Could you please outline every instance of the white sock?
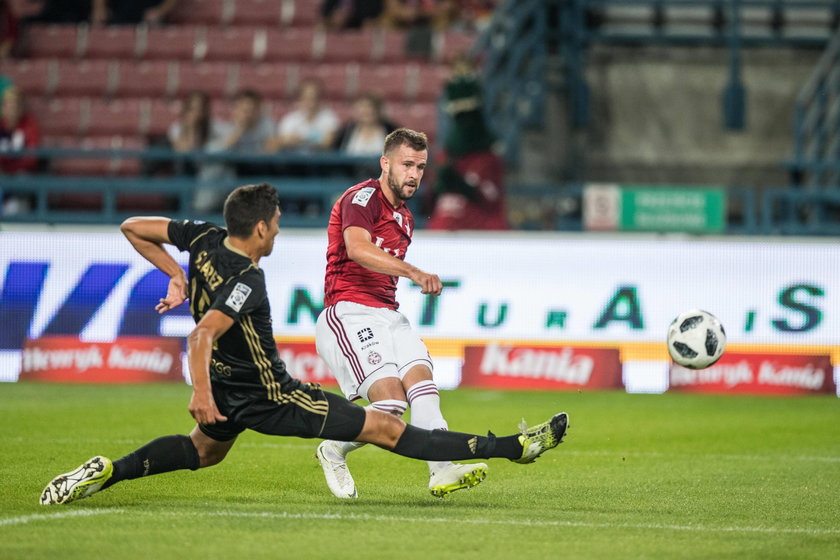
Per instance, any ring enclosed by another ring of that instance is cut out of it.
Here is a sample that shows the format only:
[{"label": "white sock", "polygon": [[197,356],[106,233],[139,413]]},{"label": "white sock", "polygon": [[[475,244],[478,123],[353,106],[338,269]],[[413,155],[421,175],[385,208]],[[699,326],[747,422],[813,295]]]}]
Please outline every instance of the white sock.
[{"label": "white sock", "polygon": [[[332,444],[326,447],[325,451],[328,458],[335,461],[346,460],[347,454],[367,444],[363,442],[351,442],[333,441]],[[389,399],[374,402],[366,407],[374,409],[400,417],[404,414],[408,404],[404,401],[393,399]]]},{"label": "white sock", "polygon": [[[420,428],[430,430],[438,429],[447,430],[448,426],[440,410],[440,399],[438,390],[433,380],[427,380],[416,383],[406,393],[411,409],[411,425]],[[428,461],[430,475],[452,464],[450,461]]]}]

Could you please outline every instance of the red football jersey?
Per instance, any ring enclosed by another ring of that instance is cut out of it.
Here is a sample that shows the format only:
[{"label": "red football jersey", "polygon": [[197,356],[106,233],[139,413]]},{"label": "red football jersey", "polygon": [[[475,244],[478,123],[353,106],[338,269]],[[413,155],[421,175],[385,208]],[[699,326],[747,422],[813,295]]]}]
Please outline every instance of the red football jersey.
[{"label": "red football jersey", "polygon": [[328,244],[325,280],[325,305],[330,306],[342,301],[349,301],[373,307],[384,307],[396,310],[398,306],[395,295],[398,278],[366,269],[349,258],[343,236],[344,229],[351,226],[361,227],[370,232],[372,242],[386,252],[402,260],[411,241],[414,225],[413,215],[404,202],[395,210],[384,196],[378,179],[370,179],[348,189],[335,204],[331,212],[328,227]]}]

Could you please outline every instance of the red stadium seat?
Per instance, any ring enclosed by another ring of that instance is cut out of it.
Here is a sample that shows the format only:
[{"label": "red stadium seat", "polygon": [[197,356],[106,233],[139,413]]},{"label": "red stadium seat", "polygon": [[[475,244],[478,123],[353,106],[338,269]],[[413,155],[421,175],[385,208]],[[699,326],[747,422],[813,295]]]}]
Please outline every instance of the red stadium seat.
[{"label": "red stadium seat", "polygon": [[223,60],[246,61],[256,59],[255,52],[255,37],[265,36],[265,30],[248,27],[231,27],[229,28],[210,28],[206,30],[204,53],[203,58],[207,60]]},{"label": "red stadium seat", "polygon": [[434,103],[425,103],[413,102],[415,103],[398,104],[394,104],[389,114],[392,120],[399,125],[426,133],[431,139],[435,138],[437,130],[438,116],[437,105]]},{"label": "red stadium seat", "polygon": [[234,84],[232,77],[232,65],[221,62],[206,62],[194,63],[183,62],[178,63],[179,69],[177,83],[174,94],[180,96],[194,89],[202,90],[212,97],[219,97],[231,95]]},{"label": "red stadium seat", "polygon": [[292,61],[309,62],[313,57],[313,45],[316,32],[311,28],[300,29],[296,28],[272,29],[267,30],[264,59],[268,61]]},{"label": "red stadium seat", "polygon": [[[140,166],[138,158],[114,157],[97,157],[91,158],[55,157],[52,162],[52,172],[58,175],[71,176],[128,176],[137,174]],[[142,142],[135,137],[109,136],[90,136],[80,140],[72,137],[58,138],[53,139],[53,146],[57,147],[90,150],[138,150],[144,147]],[[72,194],[51,198],[53,203],[65,208],[93,206],[92,202],[100,197],[97,194],[83,195]]]},{"label": "red stadium seat", "polygon": [[177,82],[177,63],[164,61],[120,61],[118,68],[119,77],[116,90],[120,96],[139,97],[145,97],[168,96],[174,93]]},{"label": "red stadium seat", "polygon": [[235,90],[252,89],[258,91],[268,100],[286,99],[293,93],[289,90],[288,67],[286,64],[243,64],[238,66],[238,77]]},{"label": "red stadium seat", "polygon": [[318,22],[320,15],[320,9],[322,2],[314,0],[284,0],[281,4],[281,23],[286,26],[303,27],[311,27]]},{"label": "red stadium seat", "polygon": [[113,94],[116,87],[118,75],[117,63],[113,61],[97,60],[60,60],[58,66],[58,79],[55,94],[61,96],[105,96]]},{"label": "red stadium seat", "polygon": [[82,28],[80,39],[79,56],[87,58],[133,58],[137,51],[137,34],[134,26],[108,26],[106,27],[98,27]]},{"label": "red stadium seat", "polygon": [[170,16],[170,21],[174,24],[197,24],[220,25],[229,23],[232,15],[231,4],[230,0],[181,0],[176,8]]},{"label": "red stadium seat", "polygon": [[353,92],[349,90],[350,84],[347,75],[347,70],[348,66],[344,64],[314,64],[310,65],[300,65],[299,70],[299,75],[298,86],[303,80],[313,78],[319,79],[322,83],[324,88],[324,97],[327,99],[338,100],[345,100],[351,97]]},{"label": "red stadium seat", "polygon": [[342,61],[363,63],[372,60],[374,52],[374,46],[378,36],[373,30],[358,31],[329,32],[324,34],[325,47],[320,57],[323,61],[336,62]]},{"label": "red stadium seat", "polygon": [[82,125],[82,130],[85,135],[96,136],[138,136],[141,129],[141,121],[142,101],[137,99],[123,98],[108,101],[96,99],[91,100],[89,116]]},{"label": "red stadium seat", "polygon": [[284,11],[284,2],[276,0],[233,0],[233,11],[232,18],[230,23],[236,25],[246,25],[277,26],[282,23],[281,15]]},{"label": "red stadium seat", "polygon": [[435,101],[442,95],[444,87],[449,78],[452,70],[446,65],[424,64],[414,66],[417,72],[410,81],[408,95],[410,99],[416,99],[426,101]]},{"label": "red stadium seat", "polygon": [[146,135],[153,136],[166,136],[171,124],[178,119],[181,109],[181,100],[168,100],[157,98],[148,100],[147,109],[147,119],[145,123],[141,122],[141,128]]},{"label": "red stadium seat", "polygon": [[16,60],[11,59],[0,63],[0,74],[6,76],[27,95],[39,96],[52,94],[56,87],[58,76],[58,61],[42,59]]},{"label": "red stadium seat", "polygon": [[407,94],[408,71],[405,64],[395,64],[385,65],[371,64],[360,66],[359,71],[357,93],[374,93],[380,95],[383,99],[397,102],[406,100]]},{"label": "red stadium seat", "polygon": [[138,57],[146,59],[183,60],[189,60],[197,58],[197,47],[203,43],[198,40],[201,35],[201,28],[185,25],[183,26],[172,26],[160,28],[151,28],[138,37]]},{"label": "red stadium seat", "polygon": [[379,38],[373,58],[378,61],[390,63],[407,61],[410,58],[405,54],[406,42],[406,33],[399,31],[386,31]]},{"label": "red stadium seat", "polygon": [[30,99],[30,107],[38,119],[43,136],[72,135],[80,133],[83,109],[87,112],[89,105],[87,100],[79,98],[60,98],[51,100],[37,99]]},{"label": "red stadium seat", "polygon": [[78,55],[79,39],[76,25],[50,25],[34,24],[26,29],[25,51],[28,56],[35,58],[46,57],[71,58]]}]

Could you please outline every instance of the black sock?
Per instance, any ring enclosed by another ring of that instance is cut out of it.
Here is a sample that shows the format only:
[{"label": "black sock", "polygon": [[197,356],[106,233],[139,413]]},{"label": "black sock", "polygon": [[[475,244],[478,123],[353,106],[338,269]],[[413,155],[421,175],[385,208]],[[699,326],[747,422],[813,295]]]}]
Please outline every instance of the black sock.
[{"label": "black sock", "polygon": [[462,460],[481,458],[501,458],[516,459],[522,456],[522,447],[517,436],[496,437],[491,431],[485,436],[442,430],[424,430],[408,425],[392,451],[396,453],[407,457],[429,461]]},{"label": "black sock", "polygon": [[198,453],[191,439],[184,435],[172,435],[158,438],[133,452],[113,462],[113,476],[103,485],[103,489],[123,480],[126,480],[183,469],[195,470],[199,468],[199,460]]}]

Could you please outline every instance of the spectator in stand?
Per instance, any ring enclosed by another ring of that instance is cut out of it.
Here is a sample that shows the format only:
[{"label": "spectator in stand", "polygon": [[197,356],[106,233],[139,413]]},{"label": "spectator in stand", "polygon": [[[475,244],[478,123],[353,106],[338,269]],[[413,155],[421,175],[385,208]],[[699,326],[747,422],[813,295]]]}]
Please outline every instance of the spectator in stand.
[{"label": "spectator in stand", "polygon": [[[167,136],[170,146],[174,151],[184,153],[208,150],[220,150],[226,133],[225,124],[212,118],[211,101],[207,93],[199,90],[192,90],[182,102],[180,117],[170,125]],[[180,175],[194,175],[200,178],[211,178],[220,176],[224,164],[212,163],[196,163],[186,160],[176,162],[176,173]],[[232,169],[228,176],[234,176]]]},{"label": "spectator in stand", "polygon": [[165,23],[167,17],[177,6],[179,0],[92,0],[90,19],[93,24],[104,24],[127,25],[143,23],[154,25]]},{"label": "spectator in stand", "polygon": [[[205,145],[205,151],[209,153],[227,152],[243,155],[252,155],[264,153],[264,149],[272,134],[274,126],[270,118],[263,114],[261,95],[256,91],[248,89],[238,93],[233,100],[232,122],[213,124],[209,126],[210,136],[209,140]],[[228,163],[210,162],[200,163],[199,184],[194,201],[195,210],[201,212],[219,212],[230,187],[231,179],[239,175],[254,175],[265,174],[265,166],[247,162]],[[210,114],[208,102],[207,114]]]},{"label": "spectator in stand", "polygon": [[279,121],[277,129],[277,136],[271,139],[267,145],[268,151],[289,150],[309,151],[329,148],[339,122],[338,118],[334,111],[323,104],[323,84],[317,79],[306,79],[301,84],[295,109],[286,115]]},{"label": "spectator in stand", "polygon": [[4,93],[6,89],[11,88],[13,85],[12,81],[7,77],[1,74],[0,75],[0,97]]},{"label": "spectator in stand", "polygon": [[359,96],[353,104],[351,118],[341,126],[333,136],[331,147],[349,155],[380,155],[382,146],[387,135],[398,127],[384,117],[382,98],[370,92]]},{"label": "spectator in stand", "polygon": [[358,29],[378,25],[384,9],[384,0],[326,0],[322,3],[320,25],[326,29],[335,31],[347,29]]},{"label": "spectator in stand", "polygon": [[19,28],[17,18],[10,4],[9,0],[0,0],[0,61],[7,59],[12,55],[15,46],[19,37]]},{"label": "spectator in stand", "polygon": [[[36,148],[40,145],[40,127],[35,117],[26,110],[23,95],[17,87],[9,87],[2,93],[2,104],[0,108],[0,153]],[[38,170],[38,158],[33,156],[15,157],[0,155],[0,175],[11,174],[33,173]],[[8,215],[31,211],[31,197],[11,195],[3,201],[3,214]]]},{"label": "spectator in stand", "polygon": [[505,230],[510,227],[507,223],[504,184],[505,165],[502,159],[493,149],[495,139],[486,125],[483,109],[480,84],[468,65],[463,61],[455,64],[453,76],[445,88],[445,108],[452,120],[444,141],[445,152],[439,163],[435,187],[437,197],[431,217],[425,226],[429,229],[448,230],[466,229],[471,230]]},{"label": "spectator in stand", "polygon": [[459,18],[460,10],[460,4],[453,0],[386,0],[382,18],[383,25],[389,28],[406,30],[405,55],[413,57],[428,58],[432,55],[433,47],[433,32],[450,28]]}]

